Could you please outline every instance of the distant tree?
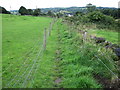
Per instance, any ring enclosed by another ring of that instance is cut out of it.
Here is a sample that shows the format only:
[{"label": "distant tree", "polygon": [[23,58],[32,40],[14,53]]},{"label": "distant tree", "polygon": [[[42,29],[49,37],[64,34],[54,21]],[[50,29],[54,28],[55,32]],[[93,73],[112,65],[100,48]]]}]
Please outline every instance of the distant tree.
[{"label": "distant tree", "polygon": [[83,14],[83,12],[81,12],[77,11],[75,14],[75,16],[82,16]]},{"label": "distant tree", "polygon": [[96,10],[96,6],[91,4],[90,2],[89,5],[88,3],[86,7],[88,12],[92,12]]},{"label": "distant tree", "polygon": [[59,12],[60,13],[58,13],[55,15],[59,18],[63,16],[63,14]]},{"label": "distant tree", "polygon": [[28,11],[25,7],[21,6],[19,10],[19,13],[22,15],[28,15]]},{"label": "distant tree", "polygon": [[33,13],[34,16],[38,16],[41,15],[41,9],[35,9]]},{"label": "distant tree", "polygon": [[33,10],[32,9],[28,9],[28,15],[33,15]]},{"label": "distant tree", "polygon": [[53,18],[54,14],[50,9],[47,14],[48,16],[52,16]]},{"label": "distant tree", "polygon": [[5,9],[5,8],[0,6],[0,13],[9,14],[11,13]]},{"label": "distant tree", "polygon": [[102,13],[98,11],[95,11],[90,13],[86,16],[89,18],[90,22],[98,23],[102,23],[103,24],[104,22],[105,25],[109,24],[113,24],[115,21],[113,17],[105,15]]},{"label": "distant tree", "polygon": [[111,16],[115,18],[120,18],[120,9],[114,9],[106,8],[104,9],[99,10],[103,13],[103,14]]},{"label": "distant tree", "polygon": [[118,8],[118,12],[117,17],[120,18],[120,8]]}]

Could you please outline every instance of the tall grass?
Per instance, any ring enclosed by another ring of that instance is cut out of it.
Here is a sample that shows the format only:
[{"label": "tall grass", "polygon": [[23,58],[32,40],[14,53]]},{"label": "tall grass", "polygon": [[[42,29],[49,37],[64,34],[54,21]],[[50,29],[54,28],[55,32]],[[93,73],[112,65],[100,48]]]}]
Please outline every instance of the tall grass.
[{"label": "tall grass", "polygon": [[[104,87],[94,79],[94,74],[99,74],[99,75],[108,79],[111,79],[113,76],[109,70],[99,61],[99,59],[105,64],[117,75],[117,72],[116,67],[112,58],[115,57],[116,57],[111,50],[106,50],[100,46],[97,45],[91,42],[83,42],[82,37],[81,35],[77,33],[77,32],[74,28],[71,30],[69,30],[73,27],[67,28],[65,30],[65,26],[63,25],[61,25],[61,30],[60,28],[61,36],[61,45],[63,50],[62,53],[62,57],[63,59],[61,63],[62,69],[63,74],[62,72],[63,81],[61,85],[62,86],[66,88],[99,88]],[[104,52],[105,52],[104,56],[110,57],[108,58],[107,58],[103,56],[99,53]],[[100,59],[97,58],[95,56],[96,54],[99,58]],[[108,59],[110,59],[110,63],[109,61]]]}]

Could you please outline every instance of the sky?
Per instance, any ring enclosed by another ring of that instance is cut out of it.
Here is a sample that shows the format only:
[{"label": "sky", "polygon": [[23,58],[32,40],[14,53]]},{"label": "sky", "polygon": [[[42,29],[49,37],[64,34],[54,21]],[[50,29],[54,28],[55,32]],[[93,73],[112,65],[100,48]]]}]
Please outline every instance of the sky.
[{"label": "sky", "polygon": [[21,7],[19,6],[23,6],[27,8],[28,9],[35,9],[36,7],[39,8],[48,8],[53,7],[51,8],[56,7],[73,7],[71,6],[82,7],[87,5],[85,4],[92,3],[92,4],[97,6],[100,7],[98,6],[105,7],[114,7],[118,8],[118,3],[120,0],[0,0],[0,6],[1,6],[7,9],[8,10],[17,10]]}]

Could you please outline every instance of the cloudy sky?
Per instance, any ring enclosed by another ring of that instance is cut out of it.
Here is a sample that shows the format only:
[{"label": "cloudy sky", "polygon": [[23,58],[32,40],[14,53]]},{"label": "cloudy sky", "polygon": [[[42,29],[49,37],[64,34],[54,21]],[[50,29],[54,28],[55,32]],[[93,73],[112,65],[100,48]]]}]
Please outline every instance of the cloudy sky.
[{"label": "cloudy sky", "polygon": [[2,6],[6,8],[8,10],[10,10],[10,6],[11,8],[11,10],[18,10],[20,7],[20,6],[24,6],[28,9],[35,9],[37,5],[37,8],[41,8],[56,7],[68,7],[75,6],[79,7],[86,6],[86,4],[91,3],[94,5],[98,6],[109,7],[116,7],[116,8],[118,7],[118,3],[120,0],[0,0],[0,6]]}]

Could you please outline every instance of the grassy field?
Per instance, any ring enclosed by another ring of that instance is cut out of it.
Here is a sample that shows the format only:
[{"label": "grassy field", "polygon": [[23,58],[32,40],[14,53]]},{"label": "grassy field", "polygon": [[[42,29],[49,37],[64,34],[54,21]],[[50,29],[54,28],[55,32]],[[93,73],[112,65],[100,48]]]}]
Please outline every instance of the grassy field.
[{"label": "grassy field", "polygon": [[[83,42],[82,36],[75,29],[75,28],[65,23],[62,23],[62,19],[54,19],[47,17],[39,17],[25,16],[7,15],[3,15],[2,22],[3,20],[3,34],[2,32],[3,38],[2,42],[3,58],[3,62],[2,66],[3,74],[3,87],[14,88],[100,88],[104,87],[95,77],[95,75],[99,75],[107,80],[111,80],[115,78],[116,78],[117,72],[117,67],[114,62],[113,58],[116,59],[116,57],[110,49],[106,50],[102,47],[93,43],[94,42]],[[47,40],[46,49],[43,48],[44,34],[44,30],[46,28]],[[52,25],[51,34],[49,37],[48,33],[50,29],[50,22],[54,23]],[[108,68],[113,71],[116,75],[112,75]],[[115,33],[113,40],[111,41],[115,42],[116,38],[117,38]],[[108,34],[108,36],[104,35],[107,37],[110,37]],[[104,63],[108,67],[104,66]],[[101,55],[101,51],[103,55]]]},{"label": "grassy field", "polygon": [[[4,73],[3,74],[3,85],[4,87],[6,83],[14,77],[22,66],[23,63],[26,61],[27,64],[29,65],[36,56],[36,53],[38,53],[39,47],[40,49],[43,41],[43,36],[44,28],[48,27],[52,19],[51,18],[43,17],[39,17],[25,16],[7,15],[2,15],[3,26],[3,30],[2,35],[3,35],[2,46],[3,56],[2,54],[3,61],[2,68]],[[26,70],[24,69],[28,66],[23,65],[24,66],[23,70],[20,71],[24,72]]]},{"label": "grassy field", "polygon": [[106,30],[100,30],[96,29],[98,30],[89,30],[90,34],[92,34],[96,36],[105,38],[106,40],[111,42],[115,44],[120,44],[119,39],[119,34],[118,36],[119,33],[114,31]]}]

